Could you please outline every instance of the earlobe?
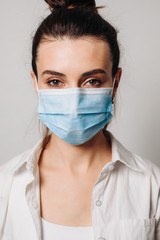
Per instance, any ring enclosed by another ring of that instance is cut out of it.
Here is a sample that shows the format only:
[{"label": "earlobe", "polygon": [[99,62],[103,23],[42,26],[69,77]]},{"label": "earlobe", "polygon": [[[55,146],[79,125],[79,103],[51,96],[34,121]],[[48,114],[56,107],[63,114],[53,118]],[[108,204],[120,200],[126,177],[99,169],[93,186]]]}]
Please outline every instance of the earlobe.
[{"label": "earlobe", "polygon": [[118,70],[116,76],[116,88],[118,88],[121,77],[122,73],[122,68],[118,68]]},{"label": "earlobe", "polygon": [[34,88],[37,95],[38,95],[37,86],[36,81],[37,81],[34,71],[32,69],[31,74],[31,75],[33,82]]}]

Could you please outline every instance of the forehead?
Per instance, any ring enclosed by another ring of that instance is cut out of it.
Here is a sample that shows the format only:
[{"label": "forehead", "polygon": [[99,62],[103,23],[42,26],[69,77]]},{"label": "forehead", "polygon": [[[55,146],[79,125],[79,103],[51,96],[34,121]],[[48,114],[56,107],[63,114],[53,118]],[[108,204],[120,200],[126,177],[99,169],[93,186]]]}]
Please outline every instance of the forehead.
[{"label": "forehead", "polygon": [[63,69],[70,67],[84,67],[88,68],[101,67],[105,68],[108,66],[112,65],[110,50],[108,43],[102,40],[97,40],[96,38],[90,37],[86,37],[75,39],[70,39],[66,37],[66,38],[59,40],[52,39],[52,38],[40,43],[37,56],[37,67],[43,68],[44,67],[56,67],[56,65],[59,69],[59,64],[63,65]]}]

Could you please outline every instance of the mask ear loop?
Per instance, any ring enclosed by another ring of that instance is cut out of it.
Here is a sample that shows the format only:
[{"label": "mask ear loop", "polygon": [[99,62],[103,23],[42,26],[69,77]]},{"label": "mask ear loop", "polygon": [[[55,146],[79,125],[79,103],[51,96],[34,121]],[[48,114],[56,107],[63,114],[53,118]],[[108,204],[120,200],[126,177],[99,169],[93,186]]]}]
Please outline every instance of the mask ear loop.
[{"label": "mask ear loop", "polygon": [[[107,137],[106,133],[107,135],[106,130],[107,125],[108,127],[108,122],[102,129],[102,130]],[[113,96],[113,92],[115,84],[116,78],[116,76],[113,81],[112,92],[112,96]],[[113,97],[112,99],[112,105],[114,102],[113,101]],[[113,111],[114,113],[114,110]]]},{"label": "mask ear loop", "polygon": [[113,91],[115,86],[116,78],[116,76],[113,81],[112,92],[112,104],[114,104],[113,95]]},{"label": "mask ear loop", "polygon": [[39,96],[38,82],[37,78],[35,76],[36,88]]}]

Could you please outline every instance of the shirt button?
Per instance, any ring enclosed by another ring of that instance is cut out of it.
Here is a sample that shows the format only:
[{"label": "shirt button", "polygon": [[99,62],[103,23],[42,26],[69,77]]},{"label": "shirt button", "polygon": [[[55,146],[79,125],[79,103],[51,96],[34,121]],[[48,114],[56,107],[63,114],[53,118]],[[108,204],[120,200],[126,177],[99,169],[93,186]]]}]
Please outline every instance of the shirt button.
[{"label": "shirt button", "polygon": [[101,237],[99,237],[98,240],[105,240],[105,238]]},{"label": "shirt button", "polygon": [[34,165],[30,163],[27,163],[26,166],[27,170],[29,170],[33,171],[34,169]]},{"label": "shirt button", "polygon": [[114,165],[112,163],[108,168],[109,171],[112,171],[114,169]]},{"label": "shirt button", "polygon": [[102,202],[99,200],[96,201],[96,206],[98,206],[98,207],[102,205]]}]

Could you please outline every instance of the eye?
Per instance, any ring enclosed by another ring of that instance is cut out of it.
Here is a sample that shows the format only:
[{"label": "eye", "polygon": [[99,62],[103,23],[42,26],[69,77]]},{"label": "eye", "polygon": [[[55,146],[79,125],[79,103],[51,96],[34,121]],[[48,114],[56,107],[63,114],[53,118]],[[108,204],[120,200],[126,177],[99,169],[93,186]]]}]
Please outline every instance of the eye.
[{"label": "eye", "polygon": [[96,87],[101,85],[102,82],[99,80],[95,79],[91,79],[84,85]]},{"label": "eye", "polygon": [[50,86],[55,87],[59,87],[64,84],[59,80],[57,79],[53,79],[49,81],[46,83]]}]

